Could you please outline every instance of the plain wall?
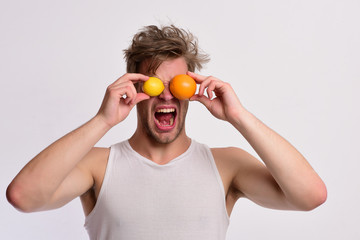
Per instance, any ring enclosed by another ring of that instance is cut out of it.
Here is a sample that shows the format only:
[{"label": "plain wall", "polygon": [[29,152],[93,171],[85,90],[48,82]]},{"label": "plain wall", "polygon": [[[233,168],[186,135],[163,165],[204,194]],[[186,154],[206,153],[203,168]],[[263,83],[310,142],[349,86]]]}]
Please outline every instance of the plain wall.
[{"label": "plain wall", "polygon": [[[211,55],[212,60],[200,74],[215,76],[231,84],[245,107],[265,123],[287,139],[304,155],[326,183],[328,190],[328,200],[324,205],[310,212],[277,211],[263,208],[243,199],[239,200],[233,211],[227,239],[287,239],[297,240],[310,239],[360,239],[360,180],[359,115],[360,45],[360,2],[347,0],[341,1],[330,0],[296,1],[292,0],[258,1],[167,1],[163,0],[145,1],[74,1],[16,0],[0,2],[0,109],[1,113],[0,136],[1,145],[0,158],[0,239],[89,239],[83,226],[85,218],[78,198],[61,209],[45,212],[26,214],[18,212],[5,200],[6,187],[25,164],[49,144],[87,121],[96,114],[108,85],[126,72],[122,50],[128,46],[133,35],[144,25],[173,23],[191,31],[198,37],[201,48]],[[257,156],[240,134],[228,123],[215,119],[200,103],[191,102],[186,125],[189,136],[212,147],[225,146],[240,147]],[[136,116],[133,110],[128,118],[105,135],[97,145],[105,147],[130,137],[136,126]]]}]

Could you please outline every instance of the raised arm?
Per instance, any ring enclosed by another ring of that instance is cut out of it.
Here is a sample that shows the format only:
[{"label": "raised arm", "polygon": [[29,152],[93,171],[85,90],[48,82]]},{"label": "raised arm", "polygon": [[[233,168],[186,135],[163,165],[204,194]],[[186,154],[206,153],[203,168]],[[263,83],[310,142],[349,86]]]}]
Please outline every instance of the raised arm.
[{"label": "raised arm", "polygon": [[7,196],[8,200],[13,206],[21,211],[28,212],[46,210],[59,207],[65,204],[74,198],[81,195],[93,186],[94,182],[91,169],[91,163],[99,159],[106,157],[107,151],[93,147],[105,134],[111,128],[125,119],[128,115],[131,109],[139,102],[150,97],[143,93],[136,93],[133,83],[140,81],[146,81],[149,77],[139,74],[125,74],[108,87],[102,104],[99,111],[95,117],[77,129],[69,133],[46,148],[30,161],[19,173],[9,185],[7,191]]},{"label": "raised arm", "polygon": [[[322,204],[326,199],[327,193],[326,188],[323,182],[300,152],[295,149],[290,143],[274,131],[268,127],[243,107],[230,84],[224,82],[216,78],[203,76],[188,72],[200,85],[199,93],[190,99],[198,101],[204,104],[213,115],[218,118],[229,122],[239,131],[250,144],[264,162],[265,166],[249,154],[239,149],[234,148],[221,151],[218,151],[218,155],[233,163],[233,166],[236,170],[232,180],[232,185],[238,192],[260,204],[270,208],[302,210],[310,210]],[[204,91],[207,91],[208,97],[204,95]],[[216,97],[212,99],[214,91]]]}]

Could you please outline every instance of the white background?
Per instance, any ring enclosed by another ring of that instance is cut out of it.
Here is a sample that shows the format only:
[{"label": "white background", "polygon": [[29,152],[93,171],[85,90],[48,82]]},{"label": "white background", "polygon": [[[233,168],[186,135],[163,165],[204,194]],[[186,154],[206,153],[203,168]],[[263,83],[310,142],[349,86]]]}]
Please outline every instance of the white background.
[{"label": "white background", "polygon": [[[244,106],[269,126],[286,138],[302,152],[326,183],[328,190],[328,199],[325,204],[311,212],[276,211],[262,208],[246,200],[239,200],[233,211],[227,239],[290,239],[294,240],[313,239],[360,239],[360,224],[359,129],[360,116],[359,112],[360,48],[360,1],[355,0],[269,1],[167,1],[163,0],[143,1],[92,1],[0,0],[0,109],[1,113],[0,136],[0,193],[0,239],[88,239],[87,234],[83,227],[84,218],[79,200],[75,200],[63,208],[54,211],[26,214],[16,211],[5,199],[6,188],[12,179],[27,162],[50,143],[89,120],[97,111],[101,103],[106,87],[125,72],[125,67],[122,50],[128,46],[134,33],[144,25],[173,23],[191,31],[198,36],[201,48],[211,55],[212,60],[201,73],[205,75],[213,75],[232,84]],[[187,120],[187,131],[189,136],[212,147],[219,146],[237,146],[257,155],[242,137],[230,124],[214,119],[200,103],[191,103]],[[130,137],[136,127],[136,117],[133,111],[125,121],[111,130],[97,145],[104,147]]]}]

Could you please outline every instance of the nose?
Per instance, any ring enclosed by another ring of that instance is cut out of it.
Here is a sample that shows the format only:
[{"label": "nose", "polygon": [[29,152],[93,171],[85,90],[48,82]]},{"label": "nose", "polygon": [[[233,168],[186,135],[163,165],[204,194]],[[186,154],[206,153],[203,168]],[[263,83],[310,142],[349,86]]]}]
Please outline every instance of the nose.
[{"label": "nose", "polygon": [[159,98],[166,100],[170,100],[174,98],[174,97],[171,93],[169,87],[169,85],[165,85],[165,87],[163,91],[159,96]]}]

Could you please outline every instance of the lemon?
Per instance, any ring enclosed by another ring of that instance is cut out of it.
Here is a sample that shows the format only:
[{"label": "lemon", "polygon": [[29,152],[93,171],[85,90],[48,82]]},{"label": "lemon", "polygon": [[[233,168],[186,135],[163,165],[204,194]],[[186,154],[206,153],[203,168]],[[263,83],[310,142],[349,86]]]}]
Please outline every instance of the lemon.
[{"label": "lemon", "polygon": [[149,77],[149,78],[143,85],[143,91],[148,95],[154,97],[152,96],[157,96],[161,94],[165,88],[162,81],[158,78],[154,77]]}]

